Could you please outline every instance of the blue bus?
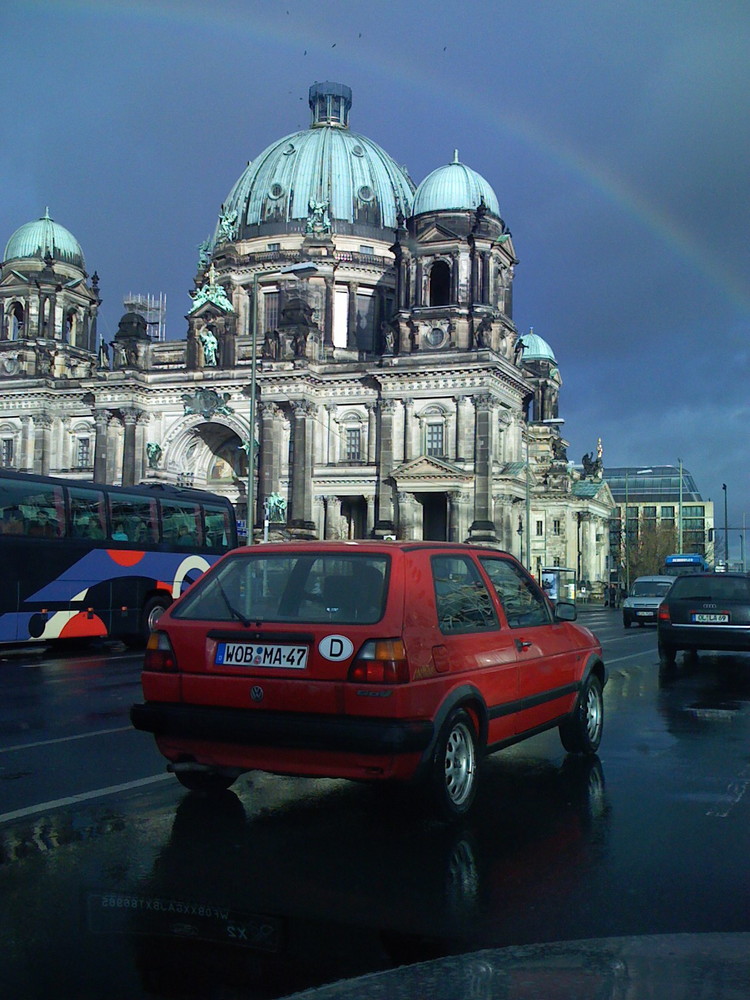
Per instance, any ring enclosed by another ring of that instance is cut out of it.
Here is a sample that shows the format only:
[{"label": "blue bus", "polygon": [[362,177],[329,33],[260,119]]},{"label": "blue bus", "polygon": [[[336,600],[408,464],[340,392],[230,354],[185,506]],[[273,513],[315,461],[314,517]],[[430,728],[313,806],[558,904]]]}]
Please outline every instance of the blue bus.
[{"label": "blue bus", "polygon": [[131,643],[145,639],[160,615],[185,588],[226,551],[238,545],[234,509],[228,500],[207,492],[164,485],[121,487],[0,470],[0,560],[4,582],[0,592],[0,643],[112,637]]},{"label": "blue bus", "polygon": [[663,575],[676,577],[687,573],[702,572],[709,571],[710,568],[704,557],[697,553],[686,553],[684,554],[674,554],[666,556],[664,565],[661,571]]}]

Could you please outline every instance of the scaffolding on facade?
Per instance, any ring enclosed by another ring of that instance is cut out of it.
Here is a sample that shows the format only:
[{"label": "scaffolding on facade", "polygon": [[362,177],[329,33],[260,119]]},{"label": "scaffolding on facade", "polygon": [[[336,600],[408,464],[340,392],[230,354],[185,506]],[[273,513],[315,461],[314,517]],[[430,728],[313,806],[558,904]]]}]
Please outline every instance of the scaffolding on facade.
[{"label": "scaffolding on facade", "polygon": [[150,338],[154,341],[164,341],[166,337],[166,294],[162,293],[158,295],[144,295],[130,293],[123,301],[123,306],[126,312],[134,312],[144,316],[149,327],[148,331]]}]

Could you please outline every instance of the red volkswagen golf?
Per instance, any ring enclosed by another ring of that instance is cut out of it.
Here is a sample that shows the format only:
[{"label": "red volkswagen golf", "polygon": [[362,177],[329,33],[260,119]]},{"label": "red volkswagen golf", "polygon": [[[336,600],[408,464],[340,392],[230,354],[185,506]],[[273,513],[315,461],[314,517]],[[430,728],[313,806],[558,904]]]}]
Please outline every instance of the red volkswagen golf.
[{"label": "red volkswagen golf", "polygon": [[148,643],[142,679],[144,703],[132,706],[131,717],[136,727],[153,733],[171,771],[190,790],[226,789],[242,772],[257,770],[292,775],[415,782],[429,788],[440,811],[449,817],[466,813],[474,798],[479,757],[556,726],[567,752],[596,753],[602,735],[605,670],[600,643],[588,629],[575,623],[575,606],[561,601],[554,608],[533,579],[511,555],[494,549],[452,543],[356,541],[258,545],[229,552],[162,616]]}]

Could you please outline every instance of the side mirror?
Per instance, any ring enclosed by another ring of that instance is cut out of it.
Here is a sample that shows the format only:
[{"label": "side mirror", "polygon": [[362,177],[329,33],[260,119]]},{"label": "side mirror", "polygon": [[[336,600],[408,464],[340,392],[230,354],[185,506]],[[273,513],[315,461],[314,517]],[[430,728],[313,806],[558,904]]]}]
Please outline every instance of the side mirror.
[{"label": "side mirror", "polygon": [[571,602],[561,600],[556,603],[554,610],[554,618],[558,621],[575,621],[577,618],[577,612],[576,605]]}]

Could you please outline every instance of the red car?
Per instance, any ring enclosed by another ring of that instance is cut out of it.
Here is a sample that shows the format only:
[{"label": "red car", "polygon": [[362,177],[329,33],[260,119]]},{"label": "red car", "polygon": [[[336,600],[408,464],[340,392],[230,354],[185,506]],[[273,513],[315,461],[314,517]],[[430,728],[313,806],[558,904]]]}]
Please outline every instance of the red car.
[{"label": "red car", "polygon": [[565,750],[595,754],[602,736],[605,671],[600,643],[589,630],[575,623],[575,606],[561,601],[554,606],[515,558],[495,549],[452,543],[355,541],[268,544],[233,550],[212,567],[161,617],[147,645],[142,682],[145,701],[130,710],[134,726],[153,733],[176,778],[190,789],[206,791],[228,787],[242,772],[257,770],[292,775],[415,782],[429,788],[441,813],[450,817],[466,813],[475,796],[478,759],[484,755],[558,725]]}]

